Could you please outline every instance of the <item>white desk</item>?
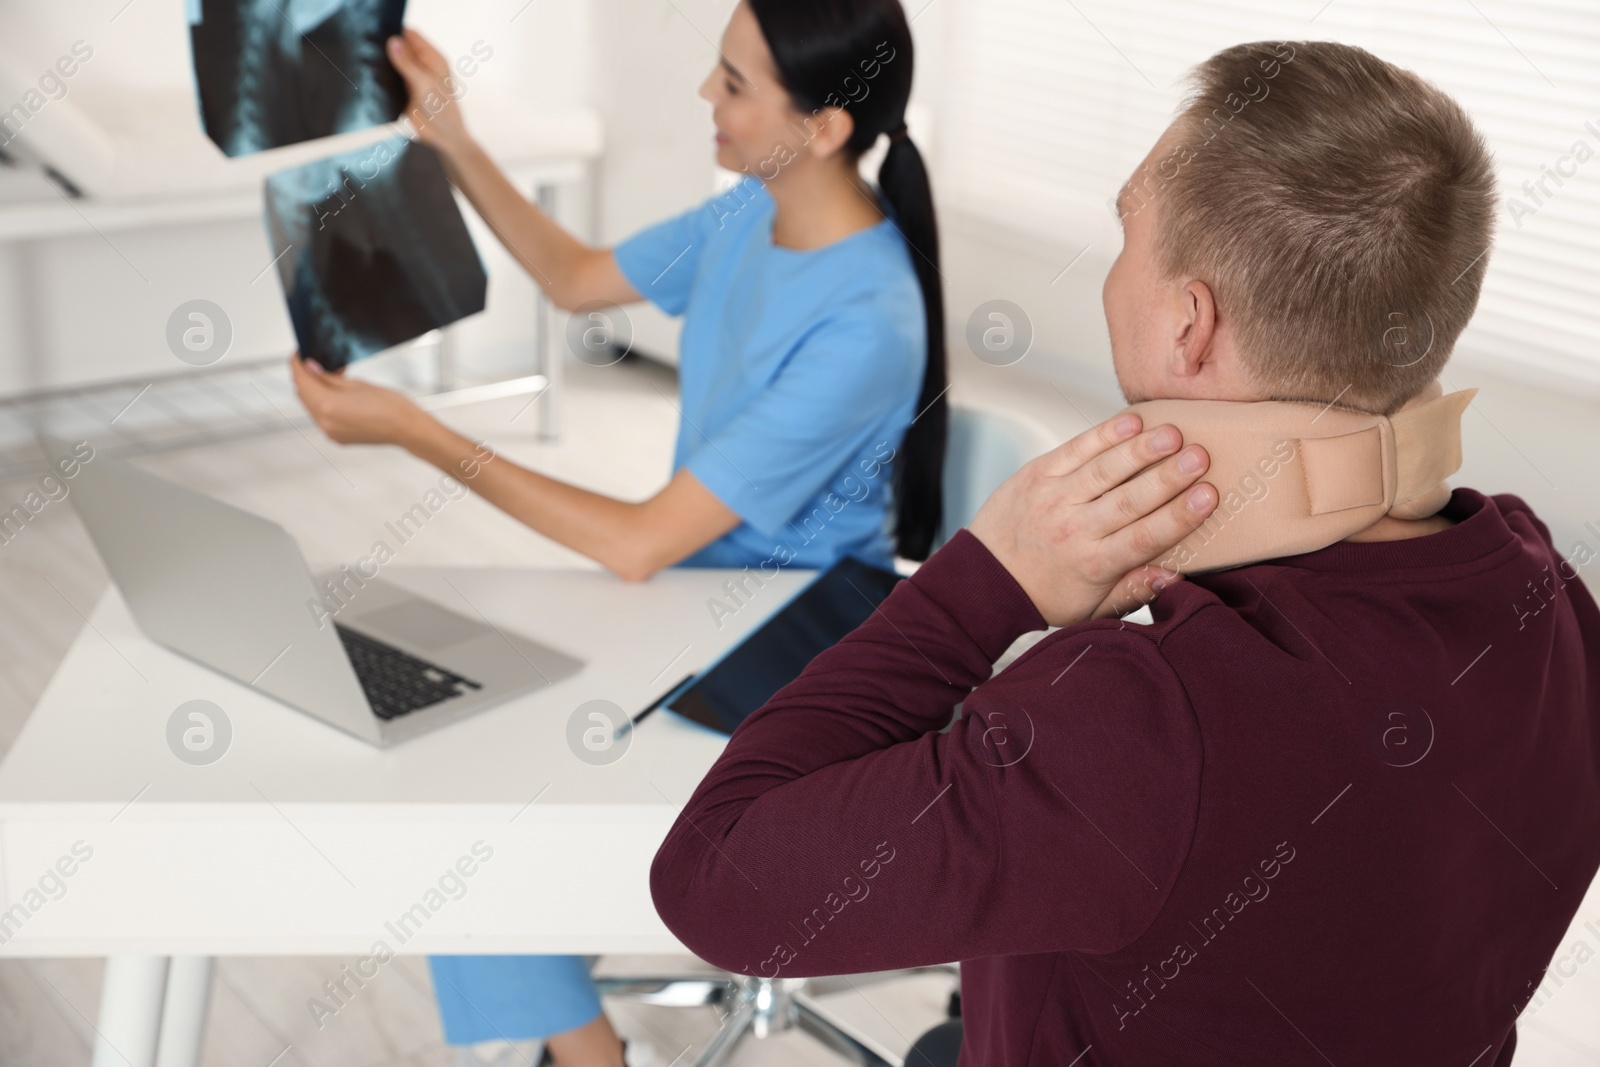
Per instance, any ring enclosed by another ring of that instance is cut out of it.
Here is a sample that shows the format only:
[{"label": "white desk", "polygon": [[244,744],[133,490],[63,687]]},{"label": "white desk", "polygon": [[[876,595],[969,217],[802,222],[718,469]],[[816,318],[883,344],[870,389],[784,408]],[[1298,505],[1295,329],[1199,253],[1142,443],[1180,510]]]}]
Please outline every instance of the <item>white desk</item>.
[{"label": "white desk", "polygon": [[[612,765],[595,766],[578,759],[567,742],[568,719],[581,703],[604,698],[632,714],[751,630],[811,578],[809,570],[780,573],[719,627],[707,605],[734,571],[674,570],[631,586],[598,571],[395,570],[384,576],[457,608],[582,656],[588,666],[556,685],[384,752],[154,645],[141,635],[114,589],[97,606],[0,768],[0,887],[9,910],[80,840],[93,854],[62,880],[67,890],[9,928],[0,956],[109,956],[95,1063],[151,1065],[159,1029],[162,1065],[191,1064],[199,1043],[211,956],[253,954],[369,956],[378,940],[397,953],[671,953],[683,949],[655,915],[646,883],[650,861],[680,807],[723,747],[723,737],[665,713],[654,714],[633,731],[629,749]],[[184,763],[167,747],[166,721],[179,704],[211,700],[227,713],[234,733],[223,758],[205,767]],[[478,844],[492,850],[455,895],[427,895]],[[394,927],[410,909],[414,923]],[[170,969],[165,957],[189,957]]]}]

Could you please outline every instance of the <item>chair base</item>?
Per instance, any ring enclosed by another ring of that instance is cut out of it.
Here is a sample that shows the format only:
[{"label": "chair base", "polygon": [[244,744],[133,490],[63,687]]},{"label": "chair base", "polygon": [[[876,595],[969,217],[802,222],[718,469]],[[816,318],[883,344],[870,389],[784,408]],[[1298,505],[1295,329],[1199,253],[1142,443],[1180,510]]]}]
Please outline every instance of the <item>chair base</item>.
[{"label": "chair base", "polygon": [[730,975],[617,977],[595,979],[600,993],[655,1005],[676,1007],[711,1006],[723,1012],[722,1027],[701,1052],[692,1067],[722,1067],[746,1038],[764,1039],[797,1027],[847,1062],[862,1067],[905,1067],[902,1058],[826,1010],[814,999],[817,995],[859,984],[929,972],[954,974],[954,966],[919,968],[866,975],[855,978],[769,979]]}]

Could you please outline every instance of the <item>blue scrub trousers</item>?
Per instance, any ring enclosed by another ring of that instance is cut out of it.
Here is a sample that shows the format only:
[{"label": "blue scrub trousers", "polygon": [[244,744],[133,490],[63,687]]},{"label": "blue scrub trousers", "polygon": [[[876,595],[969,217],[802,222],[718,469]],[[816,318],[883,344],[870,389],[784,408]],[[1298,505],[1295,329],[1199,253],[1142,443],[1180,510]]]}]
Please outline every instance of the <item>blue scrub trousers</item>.
[{"label": "blue scrub trousers", "polygon": [[470,955],[429,957],[429,962],[447,1044],[458,1046],[496,1040],[516,1041],[541,1039],[585,1025],[601,1014],[601,1003],[585,958],[575,956]]}]

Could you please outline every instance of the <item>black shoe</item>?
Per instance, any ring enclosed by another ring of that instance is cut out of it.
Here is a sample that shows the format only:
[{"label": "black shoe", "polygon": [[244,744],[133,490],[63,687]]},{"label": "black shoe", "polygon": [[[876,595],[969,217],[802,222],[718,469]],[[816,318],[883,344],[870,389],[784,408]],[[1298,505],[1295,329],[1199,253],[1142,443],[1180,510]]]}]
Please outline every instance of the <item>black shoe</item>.
[{"label": "black shoe", "polygon": [[[625,1067],[655,1067],[656,1057],[654,1046],[648,1042],[637,1040],[623,1040]],[[547,1045],[538,1063],[538,1067],[554,1067],[554,1061]]]}]

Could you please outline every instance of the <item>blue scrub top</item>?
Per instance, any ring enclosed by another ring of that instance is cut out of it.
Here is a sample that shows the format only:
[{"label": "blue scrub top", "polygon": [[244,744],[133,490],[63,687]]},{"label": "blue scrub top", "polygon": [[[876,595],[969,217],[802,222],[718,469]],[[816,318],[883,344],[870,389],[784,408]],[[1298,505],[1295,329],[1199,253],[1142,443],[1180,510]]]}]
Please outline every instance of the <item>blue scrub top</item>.
[{"label": "blue scrub top", "polygon": [[685,468],[744,521],[684,561],[683,566],[826,566],[847,552],[886,567],[894,558],[890,522],[894,462],[913,417],[927,360],[924,303],[906,243],[890,219],[819,249],[799,251],[773,245],[774,202],[758,179],[749,178],[698,207],[642,231],[615,248],[616,261],[633,288],[669,314],[684,316],[679,363],[681,414],[672,470]]}]

